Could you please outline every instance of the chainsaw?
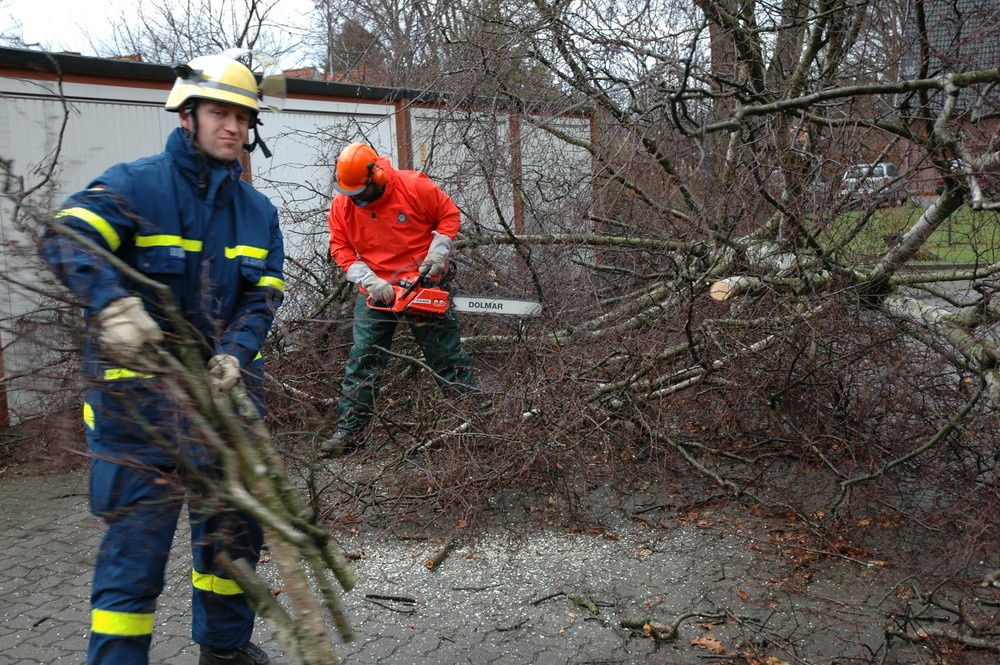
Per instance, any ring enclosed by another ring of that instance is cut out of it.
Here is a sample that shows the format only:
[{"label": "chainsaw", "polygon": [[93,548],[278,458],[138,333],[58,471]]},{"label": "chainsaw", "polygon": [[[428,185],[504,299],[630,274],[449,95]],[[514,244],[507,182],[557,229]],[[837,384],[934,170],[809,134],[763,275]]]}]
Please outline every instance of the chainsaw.
[{"label": "chainsaw", "polygon": [[457,312],[479,314],[494,314],[524,317],[533,317],[541,314],[542,308],[540,303],[528,300],[484,297],[453,296],[447,288],[449,280],[431,281],[425,273],[409,272],[401,275],[391,284],[395,294],[395,301],[390,304],[375,301],[368,294],[367,305],[373,309],[408,314],[439,317],[443,317],[450,306]]}]

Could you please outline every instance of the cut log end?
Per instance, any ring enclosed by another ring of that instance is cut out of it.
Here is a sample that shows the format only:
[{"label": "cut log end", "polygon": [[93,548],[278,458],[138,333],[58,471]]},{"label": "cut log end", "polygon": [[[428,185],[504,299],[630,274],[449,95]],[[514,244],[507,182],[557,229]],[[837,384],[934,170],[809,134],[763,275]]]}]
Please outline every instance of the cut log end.
[{"label": "cut log end", "polygon": [[722,280],[712,284],[710,288],[710,296],[717,301],[724,301],[730,298],[733,294],[734,289],[732,284],[727,280]]}]

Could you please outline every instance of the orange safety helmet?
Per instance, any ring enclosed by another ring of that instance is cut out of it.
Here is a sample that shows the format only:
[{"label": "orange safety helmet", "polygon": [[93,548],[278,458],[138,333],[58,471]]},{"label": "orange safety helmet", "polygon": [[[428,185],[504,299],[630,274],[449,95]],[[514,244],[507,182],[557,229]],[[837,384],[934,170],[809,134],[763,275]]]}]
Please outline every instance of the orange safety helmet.
[{"label": "orange safety helmet", "polygon": [[336,161],[336,181],[333,188],[347,196],[354,196],[363,192],[370,183],[380,187],[384,187],[388,179],[386,172],[376,165],[377,154],[373,148],[362,142],[355,142],[345,147],[340,153]]}]

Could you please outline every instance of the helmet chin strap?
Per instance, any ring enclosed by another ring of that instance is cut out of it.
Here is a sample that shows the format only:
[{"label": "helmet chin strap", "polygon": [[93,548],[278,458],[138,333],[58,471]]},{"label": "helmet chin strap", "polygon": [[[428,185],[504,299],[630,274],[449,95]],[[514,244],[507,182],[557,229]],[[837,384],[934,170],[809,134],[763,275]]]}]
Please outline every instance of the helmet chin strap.
[{"label": "helmet chin strap", "polygon": [[249,144],[244,144],[244,149],[251,153],[257,146],[259,146],[265,158],[271,158],[271,153],[260,136],[258,131],[258,127],[263,125],[262,121],[259,120],[259,117],[255,116],[252,128],[254,133],[254,141]]},{"label": "helmet chin strap", "polygon": [[196,111],[196,102],[192,99],[185,104],[182,111],[187,113],[189,118],[191,119],[191,129],[182,128],[185,134],[189,148],[195,151],[195,143],[198,127],[198,121]]}]

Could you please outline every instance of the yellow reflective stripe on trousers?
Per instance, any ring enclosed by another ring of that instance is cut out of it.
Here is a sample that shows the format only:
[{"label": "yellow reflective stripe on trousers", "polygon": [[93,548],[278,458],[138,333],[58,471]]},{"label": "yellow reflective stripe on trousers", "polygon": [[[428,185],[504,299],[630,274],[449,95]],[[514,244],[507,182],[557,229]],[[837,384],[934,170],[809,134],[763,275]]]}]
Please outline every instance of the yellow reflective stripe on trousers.
[{"label": "yellow reflective stripe on trousers", "polygon": [[266,259],[269,253],[268,249],[264,249],[250,246],[238,245],[238,246],[225,248],[225,255],[227,259],[234,259],[241,256],[246,256],[259,259]]},{"label": "yellow reflective stripe on trousers", "polygon": [[109,381],[131,378],[154,378],[154,374],[143,373],[138,371],[125,368],[110,368],[105,370],[104,376],[104,380]]},{"label": "yellow reflective stripe on trousers", "polygon": [[85,402],[83,406],[83,417],[86,427],[92,431],[95,427],[95,415],[93,407],[89,403]]},{"label": "yellow reflective stripe on trousers", "polygon": [[263,276],[256,284],[256,286],[269,287],[274,288],[282,292],[285,290],[283,280],[275,277]]},{"label": "yellow reflective stripe on trousers", "polygon": [[68,216],[75,217],[88,224],[96,230],[104,239],[108,246],[112,251],[116,251],[121,245],[121,238],[115,229],[102,217],[82,207],[74,207],[61,210],[54,216],[57,218]]},{"label": "yellow reflective stripe on trousers", "polygon": [[176,246],[181,248],[188,252],[201,252],[203,247],[203,242],[199,240],[195,240],[185,239],[180,236],[172,235],[148,235],[150,236],[137,235],[135,239],[135,243],[137,247],[159,247],[163,246],[170,247]]},{"label": "yellow reflective stripe on trousers", "polygon": [[243,593],[242,589],[235,581],[222,578],[206,573],[200,573],[192,568],[192,583],[195,588],[220,595],[235,595]]},{"label": "yellow reflective stripe on trousers", "polygon": [[94,608],[92,612],[92,623],[91,628],[93,632],[111,635],[124,636],[133,636],[150,635],[153,631],[154,617],[152,613],[145,614],[118,612],[98,609]]}]

